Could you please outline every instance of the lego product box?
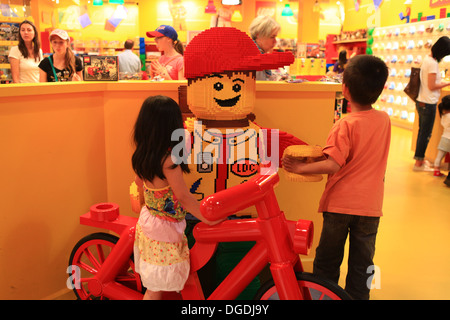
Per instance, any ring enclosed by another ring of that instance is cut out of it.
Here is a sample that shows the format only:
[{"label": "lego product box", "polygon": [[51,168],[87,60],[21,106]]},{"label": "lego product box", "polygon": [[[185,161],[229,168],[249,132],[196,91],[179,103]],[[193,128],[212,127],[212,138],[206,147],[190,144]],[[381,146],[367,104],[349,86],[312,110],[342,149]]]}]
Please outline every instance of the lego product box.
[{"label": "lego product box", "polygon": [[19,33],[19,23],[11,23],[3,22],[1,23],[0,24],[0,41],[18,41]]},{"label": "lego product box", "polygon": [[95,56],[87,55],[83,57],[83,77],[84,81],[118,81],[118,61],[117,56]]}]

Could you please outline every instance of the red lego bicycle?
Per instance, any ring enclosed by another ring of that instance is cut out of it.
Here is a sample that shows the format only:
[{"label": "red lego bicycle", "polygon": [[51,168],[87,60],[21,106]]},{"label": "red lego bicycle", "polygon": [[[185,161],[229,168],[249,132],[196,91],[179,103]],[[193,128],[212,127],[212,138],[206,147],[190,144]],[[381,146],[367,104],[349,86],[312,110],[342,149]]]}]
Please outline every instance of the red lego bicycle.
[{"label": "red lego bicycle", "polygon": [[[255,219],[244,219],[228,220],[214,226],[198,223],[193,230],[195,245],[190,249],[191,270],[189,278],[180,296],[169,295],[165,298],[205,299],[201,284],[197,273],[212,257],[219,242],[255,241],[255,245],[207,298],[211,300],[226,300],[235,299],[262,270],[269,263],[272,278],[259,289],[255,299],[329,299],[333,300],[350,299],[349,295],[338,285],[303,271],[299,254],[308,254],[313,240],[313,222],[305,220],[288,221],[280,209],[273,189],[279,181],[278,173],[270,175],[260,175],[240,185],[219,192],[204,199],[201,204],[202,215],[211,220],[227,217],[255,204],[259,216]],[[133,245],[137,218],[120,215],[118,206],[112,203],[105,203],[92,206],[89,212],[80,217],[81,224],[107,229],[121,235],[118,237],[104,233],[94,233],[80,240],[73,249],[69,261],[69,282],[79,299],[143,299],[143,289],[139,275],[134,271],[133,254]]]}]

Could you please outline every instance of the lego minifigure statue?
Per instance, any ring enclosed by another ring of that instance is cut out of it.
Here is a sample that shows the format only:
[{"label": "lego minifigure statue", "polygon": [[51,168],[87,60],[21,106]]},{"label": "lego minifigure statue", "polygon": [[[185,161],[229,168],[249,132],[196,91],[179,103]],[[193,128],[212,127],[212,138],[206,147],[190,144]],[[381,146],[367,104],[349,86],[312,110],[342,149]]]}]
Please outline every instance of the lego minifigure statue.
[{"label": "lego minifigure statue", "polygon": [[[185,179],[192,192],[200,200],[211,194],[244,182],[260,172],[261,165],[278,167],[279,159],[282,155],[279,144],[287,144],[283,141],[279,141],[278,130],[264,130],[246,117],[253,111],[255,104],[256,85],[255,76],[256,71],[281,67],[293,63],[295,57],[289,52],[275,52],[268,54],[261,54],[255,44],[246,33],[230,27],[209,28],[198,35],[185,48],[185,75],[188,80],[187,95],[187,103],[195,118],[187,119],[186,125],[191,134],[192,149],[189,157],[191,173],[186,175]],[[291,139],[290,144],[306,144],[291,135],[283,134],[282,136]]]}]

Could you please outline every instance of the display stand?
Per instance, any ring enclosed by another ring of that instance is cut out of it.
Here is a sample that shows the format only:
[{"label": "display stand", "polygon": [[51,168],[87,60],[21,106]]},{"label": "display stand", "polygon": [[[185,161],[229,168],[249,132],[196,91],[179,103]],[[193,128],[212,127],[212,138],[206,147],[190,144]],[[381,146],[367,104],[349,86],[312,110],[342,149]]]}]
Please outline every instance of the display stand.
[{"label": "display stand", "polygon": [[12,83],[11,67],[9,63],[9,59],[8,57],[10,48],[18,45],[18,39],[19,25],[20,21],[18,19],[8,20],[4,20],[0,18],[0,83],[5,84]]},{"label": "display stand", "polygon": [[[448,35],[448,30],[450,23],[450,18],[431,20],[417,22],[387,27],[376,28],[373,34],[374,42],[372,47],[374,55],[379,57],[386,62],[390,73],[384,89],[374,108],[385,111],[390,115],[393,124],[412,130],[415,116],[415,104],[403,91],[409,81],[411,71],[411,67],[420,67],[423,59],[426,55],[430,54],[430,48],[440,36]],[[450,68],[450,61],[448,58],[439,64],[441,70],[443,71]]]}]

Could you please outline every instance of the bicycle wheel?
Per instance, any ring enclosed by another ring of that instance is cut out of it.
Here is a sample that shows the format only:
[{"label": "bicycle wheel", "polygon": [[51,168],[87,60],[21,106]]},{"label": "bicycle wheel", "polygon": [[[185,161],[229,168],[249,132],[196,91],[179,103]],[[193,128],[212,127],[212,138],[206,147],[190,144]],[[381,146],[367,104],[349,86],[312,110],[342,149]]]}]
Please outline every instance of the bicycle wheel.
[{"label": "bicycle wheel", "polygon": [[[305,299],[318,300],[351,300],[351,298],[343,289],[333,282],[319,278],[310,273],[296,273],[298,284],[305,298]],[[278,293],[272,278],[262,286],[255,297],[258,300],[279,300]]]},{"label": "bicycle wheel", "polygon": [[[113,235],[104,233],[94,233],[83,238],[77,243],[73,249],[69,259],[69,265],[68,272],[70,276],[70,282],[73,290],[78,299],[84,300],[99,299],[106,299],[102,296],[98,297],[91,294],[88,287],[88,281],[95,276],[119,239],[119,238]],[[115,281],[132,289],[137,291],[142,292],[142,284],[139,276],[134,270],[134,265],[133,256],[131,256],[128,262],[120,272]]]}]

